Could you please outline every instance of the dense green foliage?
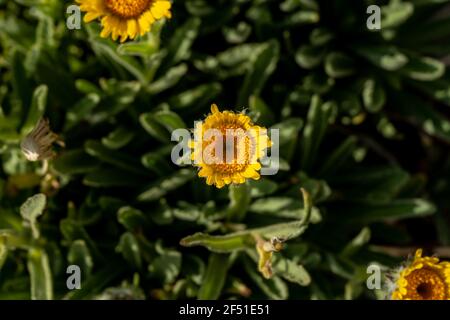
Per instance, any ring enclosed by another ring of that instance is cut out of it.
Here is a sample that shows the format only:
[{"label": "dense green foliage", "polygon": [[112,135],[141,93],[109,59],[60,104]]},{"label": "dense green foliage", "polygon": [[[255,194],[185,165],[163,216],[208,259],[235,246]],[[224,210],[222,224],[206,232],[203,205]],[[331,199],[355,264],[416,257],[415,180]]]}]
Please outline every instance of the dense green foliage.
[{"label": "dense green foliage", "polygon": [[[155,25],[150,35],[121,45],[99,37],[99,23],[82,24],[82,30],[67,30],[66,9],[72,1],[50,0],[0,0],[0,299],[48,299],[138,298],[173,299],[200,298],[338,299],[375,298],[382,295],[365,288],[367,264],[374,262],[390,268],[402,259],[388,255],[384,247],[450,245],[448,217],[450,123],[448,119],[450,100],[450,82],[444,62],[449,53],[450,18],[445,15],[446,0],[377,1],[347,0],[174,0],[172,19]],[[208,113],[211,102],[223,109],[245,111],[260,125],[281,129],[281,172],[236,188],[215,189],[196,176],[196,168],[172,165],[170,133],[175,128],[189,128]],[[18,145],[42,115],[49,118],[53,130],[65,141],[65,147],[56,146],[57,157],[51,161],[49,174],[41,177],[41,163],[27,162]],[[267,280],[258,272],[254,234],[266,239],[279,235],[288,240],[283,251],[274,254],[274,276]],[[368,4],[382,5],[382,31],[369,31],[366,26]],[[82,268],[82,289],[71,291],[66,288],[66,267],[75,263]],[[300,189],[308,191],[313,205],[309,224],[303,222],[306,210]]]}]

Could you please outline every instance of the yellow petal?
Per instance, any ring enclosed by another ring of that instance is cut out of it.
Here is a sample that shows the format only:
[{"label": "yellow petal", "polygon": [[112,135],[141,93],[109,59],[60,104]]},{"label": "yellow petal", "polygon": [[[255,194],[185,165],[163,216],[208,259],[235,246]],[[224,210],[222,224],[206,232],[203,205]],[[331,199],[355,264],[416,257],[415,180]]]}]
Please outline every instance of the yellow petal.
[{"label": "yellow petal", "polygon": [[210,170],[206,169],[207,168],[203,168],[199,171],[198,176],[201,177],[208,177],[210,174],[211,173]]},{"label": "yellow petal", "polygon": [[212,104],[211,107],[211,112],[214,114],[219,113],[219,110],[217,105],[216,104]]},{"label": "yellow petal", "polygon": [[150,9],[153,16],[156,20],[163,18],[168,10],[163,4],[162,6],[162,2],[155,2]]},{"label": "yellow petal", "polygon": [[422,249],[417,249],[415,253],[415,257],[416,259],[421,257],[422,255]]},{"label": "yellow petal", "polygon": [[137,22],[135,19],[131,19],[127,21],[127,26],[128,36],[132,39],[134,39],[135,38],[138,31],[138,27]]},{"label": "yellow petal", "polygon": [[84,22],[88,23],[100,17],[101,15],[102,17],[102,13],[100,12],[88,12],[84,17]]}]

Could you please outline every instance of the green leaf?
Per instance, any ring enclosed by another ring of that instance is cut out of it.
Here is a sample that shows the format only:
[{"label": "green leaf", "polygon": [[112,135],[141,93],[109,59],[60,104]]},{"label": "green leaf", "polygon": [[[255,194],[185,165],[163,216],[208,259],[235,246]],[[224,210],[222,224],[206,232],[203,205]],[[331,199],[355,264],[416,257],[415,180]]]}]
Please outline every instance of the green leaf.
[{"label": "green leaf", "polygon": [[177,28],[175,34],[171,37],[170,42],[168,46],[168,51],[167,55],[163,61],[158,73],[161,74],[165,73],[169,68],[181,61],[189,58],[190,54],[190,49],[192,45],[198,34],[199,29],[201,24],[201,20],[196,17],[192,17],[185,22],[181,27]]},{"label": "green leaf", "polygon": [[143,192],[138,196],[138,200],[144,202],[157,200],[164,196],[168,193],[179,188],[180,187],[185,184],[195,176],[195,172],[192,170],[186,169],[182,169],[171,175],[165,178],[162,178],[155,182]]},{"label": "green leaf", "polygon": [[88,279],[91,275],[94,263],[92,257],[88,248],[84,240],[75,240],[71,245],[69,250],[67,259],[70,264],[79,266],[82,272],[83,279]]},{"label": "green leaf", "polygon": [[270,42],[265,43],[263,48],[251,66],[244,80],[244,82],[240,91],[237,104],[240,106],[248,106],[250,96],[254,95],[259,96],[269,76],[274,72],[279,58],[280,50],[278,42],[274,40],[268,41]]},{"label": "green leaf", "polygon": [[118,54],[114,47],[103,40],[97,39],[91,39],[91,46],[94,51],[99,58],[105,59],[111,63],[120,66],[126,70],[136,78],[140,83],[145,85],[147,83],[147,79],[143,72],[142,73],[142,68],[136,61],[133,57]]},{"label": "green leaf", "polygon": [[[259,215],[268,215],[288,219],[303,219],[307,213],[301,201],[299,200],[287,197],[269,197],[267,198],[258,199],[252,203],[249,209],[253,213]],[[311,223],[317,223],[321,221],[321,216],[319,210],[313,206],[311,214]]]},{"label": "green leaf", "polygon": [[248,248],[254,247],[255,243],[254,235],[259,235],[268,239],[275,237],[288,240],[296,237],[300,235],[305,231],[307,227],[304,222],[300,221],[294,221],[296,222],[282,223],[260,228],[237,232],[222,236],[211,236],[203,233],[199,233],[183,238],[180,242],[181,245],[190,247],[193,246],[203,246],[211,251],[221,253],[225,253]]},{"label": "green leaf", "polygon": [[171,140],[171,135],[174,130],[181,128],[186,128],[186,125],[179,115],[174,112],[167,110],[163,110],[153,113],[147,113],[141,114],[140,119],[141,124],[146,131],[156,139],[164,143],[166,143]]},{"label": "green leaf", "polygon": [[395,102],[394,106],[397,111],[402,113],[409,121],[418,126],[428,134],[435,137],[438,137],[446,141],[450,141],[450,121],[442,114],[429,107],[427,103],[417,96],[397,95],[394,101]]},{"label": "green leaf", "polygon": [[178,203],[178,207],[177,208],[173,208],[172,212],[173,216],[174,217],[180,220],[187,221],[199,221],[201,218],[202,213],[200,208],[199,207],[183,201],[179,201]]},{"label": "green leaf", "polygon": [[27,199],[25,203],[24,202],[20,208],[20,212],[22,216],[25,220],[32,221],[36,221],[36,220],[43,212],[46,206],[46,196],[43,194],[37,194]]},{"label": "green leaf", "polygon": [[315,179],[308,176],[303,172],[300,172],[295,175],[295,177],[298,181],[291,189],[290,195],[296,197],[298,193],[298,189],[305,189],[309,194],[312,200],[317,203],[325,201],[332,195],[332,191],[327,181]]},{"label": "green leaf", "polygon": [[87,95],[92,94],[99,96],[102,94],[102,91],[93,83],[87,80],[83,79],[78,79],[75,81],[75,85],[77,89],[77,90]]},{"label": "green leaf", "polygon": [[350,136],[341,143],[330,155],[324,162],[320,171],[320,176],[327,176],[331,175],[345,165],[348,164],[348,161],[351,157],[356,146],[358,139],[354,136]]},{"label": "green leaf", "polygon": [[[67,122],[66,126],[70,128],[81,121],[85,120],[89,121],[93,111],[97,106],[101,100],[101,96],[97,93],[90,93],[80,100],[68,111],[66,116],[67,118]],[[88,91],[89,89],[84,88]]]},{"label": "green leaf", "polygon": [[173,214],[172,208],[169,207],[166,200],[163,197],[160,201],[158,208],[152,213],[150,217],[152,221],[158,225],[168,225],[172,223],[174,219]]},{"label": "green leaf", "polygon": [[30,48],[25,57],[24,63],[25,71],[26,69],[28,75],[30,75],[36,72],[36,69],[42,54],[42,47],[39,43],[34,43]]},{"label": "green leaf", "polygon": [[444,75],[445,71],[445,64],[433,58],[425,57],[419,58],[411,58],[409,63],[401,69],[401,73],[404,74],[412,79],[420,81],[433,81],[440,78]]},{"label": "green leaf", "polygon": [[349,257],[353,255],[369,242],[371,237],[371,232],[369,228],[365,226],[356,237],[351,240],[342,251],[342,255],[346,257]]},{"label": "green leaf", "polygon": [[255,245],[255,241],[250,232],[242,232],[238,233],[233,233],[228,235],[222,236],[213,236],[203,233],[196,233],[190,236],[184,238],[180,241],[180,245],[189,247],[196,246],[204,246],[209,250],[213,252],[222,253],[226,253],[251,247]]},{"label": "green leaf", "polygon": [[104,137],[101,141],[103,145],[110,149],[119,149],[131,142],[134,137],[135,136],[133,132],[126,128],[121,126],[116,129],[108,134],[108,136]]},{"label": "green leaf", "polygon": [[298,65],[305,69],[312,69],[320,65],[324,58],[326,52],[324,49],[309,45],[305,45],[300,47],[297,51],[295,55],[295,59]]},{"label": "green leaf", "polygon": [[236,27],[232,28],[225,26],[224,26],[222,31],[225,38],[228,43],[240,43],[244,42],[250,35],[252,30],[252,26],[242,21],[238,23]]},{"label": "green leaf", "polygon": [[42,215],[44,210],[46,206],[46,202],[47,202],[45,194],[37,194],[25,200],[27,201],[21,205],[20,209],[20,213],[23,218],[24,219],[29,222],[34,236],[35,238],[39,238],[39,230],[36,225],[37,219],[40,215]]},{"label": "green leaf", "polygon": [[214,83],[200,85],[192,89],[183,92],[170,98],[168,102],[171,107],[176,110],[180,109],[194,111],[204,106],[212,101],[222,90],[222,86],[220,83],[216,83],[212,82]]},{"label": "green leaf", "polygon": [[[402,29],[399,36],[410,44],[423,43],[429,43],[436,42],[439,47],[444,47],[442,42],[438,41],[438,40],[447,38],[450,33],[450,18],[447,16],[443,16],[435,19],[430,19],[422,23]],[[424,0],[429,4],[431,2]],[[413,0],[417,2],[419,0]]]},{"label": "green leaf", "polygon": [[168,110],[161,110],[163,111],[159,111],[154,114],[154,119],[159,123],[165,127],[170,133],[175,130],[178,129],[182,128],[186,128],[186,125],[180,116],[174,112],[172,112]]},{"label": "green leaf", "polygon": [[0,236],[0,272],[7,258],[8,254],[8,249],[6,245],[6,241],[7,241],[6,237],[2,236]]},{"label": "green leaf", "polygon": [[31,300],[53,300],[53,281],[48,258],[47,254],[43,250],[39,249],[30,249],[28,252],[28,260],[27,265],[30,276],[31,288]]},{"label": "green leaf", "polygon": [[364,84],[362,94],[362,99],[365,107],[369,112],[376,113],[380,111],[383,107],[386,101],[386,95],[384,90],[382,86],[377,82],[373,79],[367,79]]},{"label": "green leaf", "polygon": [[83,182],[86,186],[95,187],[97,188],[102,187],[128,187],[135,188],[143,185],[149,179],[147,179],[141,175],[129,173],[131,172],[119,169],[105,168],[100,168],[88,173],[84,178]]},{"label": "green leaf", "polygon": [[407,64],[409,60],[407,56],[399,51],[396,47],[390,46],[366,46],[362,47],[359,47],[355,49],[357,53],[361,55],[371,62],[375,65],[383,69],[390,71],[394,71],[398,70],[403,67]]},{"label": "green leaf", "polygon": [[324,28],[316,28],[311,32],[310,37],[310,41],[313,46],[321,46],[325,45],[333,39],[334,37],[333,33],[328,30]]},{"label": "green leaf", "polygon": [[314,24],[318,22],[319,22],[320,18],[319,12],[315,11],[305,10],[301,10],[297,12],[292,14],[285,19],[284,24],[285,26],[290,27],[296,27],[307,24]]},{"label": "green leaf", "polygon": [[33,94],[32,101],[26,120],[21,130],[21,134],[28,134],[35,126],[39,120],[44,114],[47,100],[48,88],[46,85],[40,85],[35,89]]},{"label": "green leaf", "polygon": [[242,70],[239,74],[244,74],[246,69],[257,58],[257,54],[255,57],[255,52],[257,53],[264,49],[260,44],[252,43],[247,43],[235,46],[227,49],[217,54],[217,63],[225,68],[232,69],[237,68]]},{"label": "green leaf", "polygon": [[388,5],[382,7],[381,10],[382,19],[381,20],[381,26],[384,30],[384,28],[391,28],[396,27],[400,25],[406,21],[410,17],[411,17],[414,11],[414,6],[412,3],[395,1],[391,1]]},{"label": "green leaf", "polygon": [[90,237],[81,223],[70,218],[67,218],[60,221],[60,229],[61,233],[66,240],[70,243],[72,243],[78,240],[83,240],[89,249],[90,253],[97,259],[102,259],[102,256],[95,243]]},{"label": "green leaf", "polygon": [[117,218],[118,220],[127,230],[132,231],[145,227],[147,224],[147,220],[143,213],[139,210],[131,207],[122,207],[118,210],[117,214]]},{"label": "green leaf", "polygon": [[318,96],[314,96],[311,101],[311,103],[307,118],[307,122],[303,131],[303,137],[301,140],[301,166],[303,170],[309,170],[313,164],[317,156],[319,148],[328,126],[332,121],[333,112],[336,107],[335,103],[331,102],[322,103]]},{"label": "green leaf", "polygon": [[73,300],[90,299],[97,293],[102,290],[122,273],[123,273],[125,265],[122,263],[110,263],[105,267],[94,274],[86,281],[82,285],[80,290],[73,290],[69,292],[66,296],[66,298]]},{"label": "green leaf", "polygon": [[168,89],[174,86],[187,74],[188,68],[186,64],[183,63],[179,65],[169,69],[164,75],[155,81],[150,84],[147,88],[148,93],[155,95]]},{"label": "green leaf", "polygon": [[77,174],[81,174],[90,172],[94,170],[99,166],[100,162],[96,159],[92,157],[85,153],[84,149],[75,149],[68,151],[64,152],[57,157],[53,162],[53,168],[58,172],[62,174],[72,175]]},{"label": "green leaf", "polygon": [[343,53],[339,52],[330,52],[325,58],[324,66],[326,71],[327,75],[333,78],[339,78],[346,77],[351,75],[355,72],[355,68],[354,61],[347,55]]},{"label": "green leaf", "polygon": [[121,253],[126,261],[132,266],[138,269],[141,269],[142,265],[141,253],[140,252],[139,244],[135,236],[129,232],[125,232],[120,238],[119,243],[116,248],[116,251]]},{"label": "green leaf", "polygon": [[278,185],[276,182],[272,181],[267,178],[262,178],[259,180],[252,180],[248,181],[248,183],[250,187],[250,194],[252,198],[257,198],[267,196],[272,194],[277,191],[278,187]]},{"label": "green leaf", "polygon": [[160,141],[161,142],[166,143],[170,141],[170,136],[166,129],[165,129],[163,125],[162,125],[156,121],[153,114],[151,113],[145,113],[140,115],[139,120],[142,127],[154,138]]},{"label": "green leaf", "polygon": [[285,12],[290,12],[299,9],[303,9],[318,10],[319,6],[316,0],[285,0],[279,5],[281,10]]},{"label": "green leaf", "polygon": [[299,118],[290,118],[280,123],[278,123],[272,126],[271,129],[279,130],[279,148],[281,157],[289,161],[292,159],[297,143],[298,138],[298,134],[303,125],[303,120]]},{"label": "green leaf", "polygon": [[248,258],[244,260],[244,267],[246,271],[250,277],[259,288],[271,299],[278,300],[282,300],[287,299],[289,294],[287,284],[277,276],[273,276],[269,279],[264,279],[256,270],[256,264]]},{"label": "green leaf", "polygon": [[299,97],[295,100],[299,99],[299,104],[306,105],[309,101],[311,94],[324,94],[328,92],[332,89],[336,82],[334,78],[329,77],[324,73],[313,72],[315,73],[310,73],[305,76],[302,83],[302,88],[297,93],[293,93]]},{"label": "green leaf", "polygon": [[222,236],[212,236],[203,233],[199,233],[183,238],[180,242],[181,245],[189,247],[194,246],[203,246],[211,251],[221,253],[225,253],[243,249],[255,246],[255,240],[253,236],[255,233],[268,239],[275,237],[289,240],[300,235],[305,231],[307,227],[304,222],[298,221],[293,222],[282,223],[260,228],[237,232]]},{"label": "green leaf", "polygon": [[20,113],[20,117],[10,119],[15,122],[10,126],[17,127],[22,119],[22,115],[24,111],[24,109],[31,105],[32,85],[30,81],[26,75],[26,71],[24,70],[23,55],[16,50],[11,53],[12,55],[11,63],[12,73],[12,77],[11,82],[14,93],[19,100],[15,112],[18,116]]},{"label": "green leaf", "polygon": [[278,255],[273,264],[273,267],[275,274],[283,278],[288,281],[292,282],[301,286],[308,286],[311,282],[311,277],[307,271],[302,265],[295,262],[289,259],[284,258],[279,256]]},{"label": "green leaf", "polygon": [[215,300],[219,298],[223,289],[227,275],[229,263],[229,256],[225,254],[211,253],[209,259],[205,275],[203,279],[202,284],[198,293],[198,300]]},{"label": "green leaf", "polygon": [[168,174],[172,172],[172,168],[168,162],[168,157],[169,159],[172,149],[172,144],[167,146],[163,147],[154,151],[144,154],[141,159],[143,166],[151,170],[159,176],[163,176]]},{"label": "green leaf", "polygon": [[139,162],[134,158],[125,154],[108,148],[103,145],[99,142],[92,140],[87,140],[84,146],[86,153],[100,160],[113,165],[121,169],[129,171],[137,174],[141,174],[146,171],[141,166]]},{"label": "green leaf", "polygon": [[135,56],[148,57],[155,53],[157,50],[157,46],[155,42],[147,41],[143,41],[139,42],[133,41],[135,42],[130,42],[122,44],[120,44],[117,48],[117,53],[120,55],[130,55]]},{"label": "green leaf", "polygon": [[251,96],[249,102],[249,109],[253,112],[255,113],[255,117],[257,118],[257,123],[264,126],[268,126],[274,123],[275,119],[275,117],[272,111],[265,103],[262,99],[256,96]]},{"label": "green leaf", "polygon": [[435,206],[431,203],[422,199],[403,199],[399,200],[396,200],[386,204],[374,204],[354,203],[347,205],[339,206],[336,212],[340,211],[348,223],[370,223],[387,219],[394,220],[409,218],[417,218],[425,216],[432,215],[436,210]]},{"label": "green leaf", "polygon": [[157,257],[149,264],[148,270],[151,276],[161,281],[165,284],[169,284],[174,282],[177,278],[180,272],[181,268],[182,256],[178,251],[172,250],[163,250],[158,257]]},{"label": "green leaf", "polygon": [[409,174],[399,167],[393,166],[381,166],[383,167],[378,167],[359,169],[349,167],[349,169],[339,174],[336,174],[328,180],[339,189],[343,196],[348,199],[355,199],[377,203],[387,203],[394,199],[402,190],[408,182],[410,178]]},{"label": "green leaf", "polygon": [[433,98],[444,103],[450,107],[450,83],[448,77],[444,77],[437,80],[424,82],[422,81],[411,81],[410,83],[415,87],[422,91]]}]

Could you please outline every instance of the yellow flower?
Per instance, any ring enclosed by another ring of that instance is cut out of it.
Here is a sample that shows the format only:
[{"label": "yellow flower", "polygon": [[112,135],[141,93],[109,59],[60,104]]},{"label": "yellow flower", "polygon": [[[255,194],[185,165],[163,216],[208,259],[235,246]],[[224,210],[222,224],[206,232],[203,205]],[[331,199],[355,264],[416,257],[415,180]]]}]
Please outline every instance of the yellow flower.
[{"label": "yellow flower", "polygon": [[128,38],[133,39],[138,35],[143,35],[150,31],[152,25],[155,21],[165,17],[170,19],[171,15],[170,9],[172,3],[168,0],[76,0],[80,5],[81,10],[87,12],[84,18],[85,23],[90,22],[100,17],[103,28],[100,36],[105,38],[112,34],[112,38],[115,42],[120,36],[120,42],[124,42]]},{"label": "yellow flower", "polygon": [[267,134],[267,129],[254,125],[249,117],[243,114],[239,114],[229,111],[220,112],[214,103],[211,107],[211,114],[202,122],[197,122],[194,131],[195,140],[191,142],[190,146],[193,150],[191,157],[200,168],[198,175],[200,177],[205,177],[208,185],[214,185],[219,188],[229,184],[242,184],[248,179],[253,179],[258,180],[260,177],[259,171],[262,165],[257,161],[264,155],[266,149],[272,144]]},{"label": "yellow flower", "polygon": [[450,300],[450,262],[439,262],[439,259],[435,257],[422,257],[422,250],[417,250],[414,258],[411,263],[401,270],[396,281],[396,287],[392,294],[392,300]]}]

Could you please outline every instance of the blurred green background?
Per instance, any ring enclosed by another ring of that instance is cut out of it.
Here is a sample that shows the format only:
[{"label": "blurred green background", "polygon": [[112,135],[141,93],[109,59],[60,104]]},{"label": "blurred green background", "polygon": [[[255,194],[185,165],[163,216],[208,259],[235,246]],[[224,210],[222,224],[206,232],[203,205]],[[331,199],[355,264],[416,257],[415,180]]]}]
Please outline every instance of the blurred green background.
[{"label": "blurred green background", "polygon": [[[171,20],[158,22],[149,35],[121,45],[99,37],[99,23],[82,24],[82,30],[68,30],[66,9],[73,1],[49,0],[0,0],[0,299],[218,299],[374,299],[383,297],[383,290],[367,290],[367,265],[377,263],[385,270],[404,260],[417,247],[445,253],[450,243],[449,223],[450,139],[450,79],[446,71],[450,52],[450,5],[448,0],[373,1],[335,0],[174,0]],[[181,168],[171,163],[170,131],[177,128],[190,128],[208,113],[211,102],[223,109],[247,112],[257,124],[280,129],[281,172],[244,185],[245,192],[208,187],[191,166]],[[292,231],[292,226],[306,214],[299,188],[309,191],[313,204],[311,223],[296,233],[274,257],[272,279],[265,279],[258,271],[256,250],[246,231],[255,229],[264,238]],[[41,116],[49,117],[52,129],[66,142],[64,148],[58,146],[48,174],[41,176],[41,163],[27,162],[18,145]],[[66,269],[71,263],[82,267],[81,290],[68,290]],[[367,9],[372,3],[381,6],[381,30],[367,30]],[[33,237],[32,227],[40,232]]]}]

